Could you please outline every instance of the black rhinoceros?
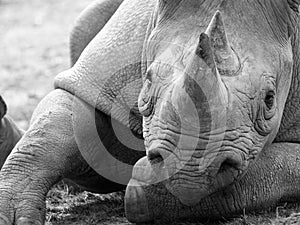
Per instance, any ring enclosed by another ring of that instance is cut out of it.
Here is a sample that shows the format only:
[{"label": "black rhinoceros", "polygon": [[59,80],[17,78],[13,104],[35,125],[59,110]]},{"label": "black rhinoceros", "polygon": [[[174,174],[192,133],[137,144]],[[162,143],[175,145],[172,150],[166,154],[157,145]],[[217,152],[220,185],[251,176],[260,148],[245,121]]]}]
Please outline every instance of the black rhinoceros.
[{"label": "black rhinoceros", "polygon": [[[30,127],[8,157],[0,173],[0,224],[40,224],[44,222],[45,196],[51,186],[63,178],[69,178],[88,190],[103,193],[121,190],[127,185],[125,204],[127,218],[133,222],[143,222],[163,218],[173,219],[190,217],[209,218],[229,217],[244,211],[273,206],[281,201],[300,200],[300,174],[299,85],[300,58],[299,19],[299,0],[125,0],[119,1],[97,1],[82,14],[75,27],[71,40],[72,60],[75,64],[72,68],[58,75],[55,80],[55,90],[48,94],[37,107],[32,117]],[[16,136],[9,136],[4,142],[18,139],[22,134],[17,131],[10,119],[6,127],[14,127]],[[2,145],[0,149],[7,152],[11,147]],[[0,130],[3,134],[9,128]]]}]

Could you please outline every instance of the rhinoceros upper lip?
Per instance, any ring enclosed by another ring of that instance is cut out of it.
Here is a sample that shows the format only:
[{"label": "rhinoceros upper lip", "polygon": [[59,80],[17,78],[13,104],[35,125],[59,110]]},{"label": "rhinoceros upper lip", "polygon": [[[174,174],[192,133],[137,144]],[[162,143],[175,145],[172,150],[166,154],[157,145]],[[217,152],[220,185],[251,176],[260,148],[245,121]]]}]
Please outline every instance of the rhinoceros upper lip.
[{"label": "rhinoceros upper lip", "polygon": [[125,200],[125,210],[127,219],[132,222],[136,222],[140,223],[144,222],[148,222],[153,219],[150,213],[148,206],[148,201],[147,203],[146,195],[141,184],[137,181],[133,179],[132,179],[127,187],[126,191]]}]

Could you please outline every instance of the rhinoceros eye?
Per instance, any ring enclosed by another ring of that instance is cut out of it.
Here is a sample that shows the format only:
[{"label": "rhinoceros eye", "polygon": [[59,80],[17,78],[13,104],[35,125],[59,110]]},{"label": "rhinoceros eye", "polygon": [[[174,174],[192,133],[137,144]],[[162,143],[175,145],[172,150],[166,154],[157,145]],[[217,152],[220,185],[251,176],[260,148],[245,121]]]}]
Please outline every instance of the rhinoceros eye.
[{"label": "rhinoceros eye", "polygon": [[267,108],[268,110],[269,108],[269,110],[273,108],[275,101],[275,92],[273,91],[268,91],[266,94],[265,99],[264,101]]}]

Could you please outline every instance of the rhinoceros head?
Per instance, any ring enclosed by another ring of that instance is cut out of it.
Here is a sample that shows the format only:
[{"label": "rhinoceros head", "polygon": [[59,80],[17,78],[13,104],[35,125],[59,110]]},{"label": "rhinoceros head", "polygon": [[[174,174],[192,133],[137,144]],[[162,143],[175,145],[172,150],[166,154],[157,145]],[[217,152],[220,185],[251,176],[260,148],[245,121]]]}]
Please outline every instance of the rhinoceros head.
[{"label": "rhinoceros head", "polygon": [[[291,39],[298,8],[293,1],[259,1],[230,1],[175,0],[171,1],[159,1],[153,21],[153,28],[146,45],[146,57],[148,61],[148,68],[143,87],[139,97],[139,109],[143,117],[143,132],[149,165],[144,168],[153,171],[145,174],[138,169],[134,171],[133,178],[147,183],[162,182],[172,194],[178,197],[182,203],[190,205],[196,204],[204,197],[225,187],[241,177],[259,155],[274,139],[279,127],[292,76],[293,57]],[[135,166],[138,168],[147,159],[143,159]]]}]

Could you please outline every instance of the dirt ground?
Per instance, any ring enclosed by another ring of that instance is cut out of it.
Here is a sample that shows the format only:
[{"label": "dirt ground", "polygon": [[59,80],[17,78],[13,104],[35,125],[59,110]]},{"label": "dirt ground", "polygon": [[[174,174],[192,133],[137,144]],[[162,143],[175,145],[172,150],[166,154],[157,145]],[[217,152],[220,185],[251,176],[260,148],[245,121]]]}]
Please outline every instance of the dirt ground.
[{"label": "dirt ground", "polygon": [[[69,67],[68,44],[69,31],[75,18],[85,6],[93,0],[82,0],[78,1],[70,0],[0,0],[0,93],[8,103],[9,113],[22,128],[27,129],[32,112],[38,103],[53,87],[53,77]],[[59,225],[72,224],[129,224],[124,215],[123,194],[119,193],[110,195],[98,195],[86,192],[74,192],[68,185],[61,183],[49,192],[47,199],[47,224]],[[299,206],[285,205],[281,207],[253,215],[246,214],[231,221],[227,221],[212,223],[208,221],[203,224],[224,224],[228,225],[241,224],[275,224],[280,219],[282,224],[291,224],[299,219],[297,214],[287,220],[285,218],[294,212],[299,212]],[[201,224],[183,221],[177,224]]]}]

